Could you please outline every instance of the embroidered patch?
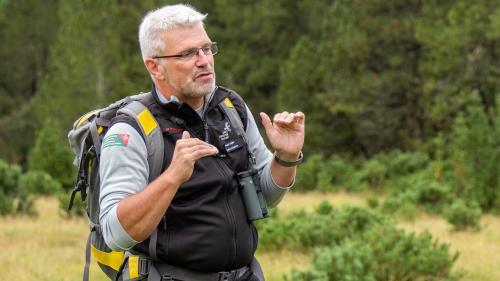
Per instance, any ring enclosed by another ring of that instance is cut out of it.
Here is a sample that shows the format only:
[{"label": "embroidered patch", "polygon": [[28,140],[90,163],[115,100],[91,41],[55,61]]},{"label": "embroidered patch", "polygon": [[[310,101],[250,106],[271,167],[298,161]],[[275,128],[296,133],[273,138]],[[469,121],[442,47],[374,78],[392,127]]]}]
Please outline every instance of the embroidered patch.
[{"label": "embroidered patch", "polygon": [[111,134],[113,135],[109,135],[104,138],[102,146],[102,149],[109,147],[116,146],[121,146],[125,147],[127,146],[129,141],[130,135],[126,134]]},{"label": "embroidered patch", "polygon": [[219,135],[219,139],[222,141],[224,141],[228,139],[229,139],[229,132],[231,132],[231,128],[229,124],[229,122],[226,122],[222,133],[223,134]]}]

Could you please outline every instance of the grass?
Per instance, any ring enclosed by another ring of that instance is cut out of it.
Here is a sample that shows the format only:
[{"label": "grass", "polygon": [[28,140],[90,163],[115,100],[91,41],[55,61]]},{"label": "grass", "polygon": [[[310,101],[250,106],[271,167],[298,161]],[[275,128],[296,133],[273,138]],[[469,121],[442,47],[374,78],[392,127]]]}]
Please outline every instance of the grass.
[{"label": "grass", "polygon": [[399,226],[405,230],[417,232],[428,231],[441,242],[450,244],[450,250],[460,252],[459,258],[455,266],[456,269],[461,269],[466,270],[463,280],[496,281],[500,280],[500,218],[490,215],[483,215],[481,222],[481,230],[476,232],[472,231],[466,231],[456,232],[451,230],[451,227],[443,218],[422,214],[415,221],[409,222],[400,222]]},{"label": "grass", "polygon": [[24,216],[13,216],[0,219],[0,265],[0,280],[17,280],[21,281],[34,280],[62,280],[74,280],[81,279],[84,258],[84,247],[86,242],[87,226],[84,219],[64,219],[59,215],[58,204],[56,198],[44,198],[37,201],[38,219]]},{"label": "grass", "polygon": [[[480,224],[482,228],[478,231],[463,231],[457,232],[453,231],[451,226],[441,217],[425,214],[419,214],[411,221],[402,221],[398,222],[398,227],[411,232],[418,232],[429,231],[439,242],[450,244],[450,248],[452,252],[460,251],[460,255],[455,265],[454,270],[464,272],[463,281],[496,281],[500,280],[500,217],[491,215],[483,215]],[[298,209],[312,210],[314,206],[324,200],[328,201],[337,207],[346,204],[366,206],[365,196],[358,195],[340,192],[334,194],[312,193],[303,194],[297,193],[289,193],[279,209],[285,213]]]},{"label": "grass", "polygon": [[[83,219],[67,219],[60,215],[57,204],[57,200],[53,198],[43,198],[37,202],[38,218],[23,216],[0,217],[0,276],[0,280],[26,281],[30,280],[47,281],[80,280],[84,263],[84,249],[88,233],[87,222]],[[449,243],[453,252],[458,250],[461,254],[454,270],[466,270],[463,281],[493,281],[500,280],[500,218],[489,215],[483,216],[481,223],[482,229],[477,232],[453,232],[448,224],[442,218],[421,214],[410,222],[405,221],[398,223],[400,227],[409,231],[420,232],[426,230],[430,232],[441,242]],[[314,206],[323,200],[327,200],[335,206],[350,204],[365,206],[365,200],[363,196],[345,193],[327,194],[315,193],[301,194],[289,193],[278,209],[283,213],[289,213],[299,209],[313,210]],[[307,266],[309,257],[307,252],[301,253],[285,251],[281,252],[266,252],[258,251],[257,256],[263,267],[268,281],[278,281],[294,267],[301,269]],[[103,281],[107,279],[94,263],[91,267],[91,280]]]}]

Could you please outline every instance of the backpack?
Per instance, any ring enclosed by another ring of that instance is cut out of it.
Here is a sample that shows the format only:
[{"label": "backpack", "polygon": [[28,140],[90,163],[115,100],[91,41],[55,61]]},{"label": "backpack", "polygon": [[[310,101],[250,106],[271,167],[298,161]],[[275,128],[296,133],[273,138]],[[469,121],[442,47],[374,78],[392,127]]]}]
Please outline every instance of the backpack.
[{"label": "backpack", "polygon": [[91,253],[105,274],[114,281],[124,260],[125,251],[112,251],[104,242],[99,221],[100,208],[99,203],[100,190],[99,167],[99,161],[102,143],[104,136],[111,125],[112,119],[118,116],[128,116],[134,120],[145,142],[148,155],[148,163],[150,168],[149,181],[151,181],[160,175],[163,162],[164,141],[160,127],[148,108],[144,104],[147,98],[151,98],[151,93],[144,93],[134,96],[130,96],[115,102],[104,108],[94,110],[85,114],[74,122],[73,128],[69,131],[68,136],[71,148],[75,154],[74,165],[78,167],[77,180],[72,192],[68,209],[71,210],[76,194],[80,193],[82,202],[86,202],[86,210],[90,231],[86,246],[86,263],[84,268],[83,281],[89,280],[89,270]]},{"label": "backpack", "polygon": [[[143,93],[134,96],[130,96],[115,102],[106,107],[94,110],[83,115],[75,121],[73,127],[68,134],[70,145],[75,155],[74,164],[78,169],[76,184],[72,191],[68,208],[71,211],[76,194],[80,193],[82,202],[86,202],[86,211],[90,230],[86,245],[85,264],[83,275],[83,281],[89,281],[89,268],[92,255],[102,270],[111,280],[116,280],[120,275],[126,261],[137,264],[137,257],[132,261],[124,251],[113,251],[106,244],[102,235],[99,220],[100,207],[99,202],[100,190],[99,163],[102,141],[107,131],[112,124],[113,118],[123,116],[128,117],[135,121],[138,130],[146,144],[148,158],[149,172],[148,182],[152,181],[161,174],[164,152],[164,141],[160,126],[145,104],[152,98],[151,93]],[[241,117],[230,100],[226,98],[219,105],[228,118],[239,136],[243,137],[245,144],[248,145],[244,136],[245,132]],[[253,200],[257,207],[252,208],[254,213],[257,208],[263,218],[267,216],[267,208],[260,187],[251,186],[259,193],[252,192]],[[150,253],[155,257],[157,232],[153,231],[150,238]],[[132,280],[138,274],[138,270],[132,270],[129,273]]]}]

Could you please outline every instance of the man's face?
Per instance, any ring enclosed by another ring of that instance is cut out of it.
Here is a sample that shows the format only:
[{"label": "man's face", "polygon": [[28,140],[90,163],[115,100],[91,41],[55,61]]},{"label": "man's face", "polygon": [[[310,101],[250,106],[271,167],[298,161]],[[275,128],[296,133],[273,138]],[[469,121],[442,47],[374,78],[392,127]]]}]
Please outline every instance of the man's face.
[{"label": "man's face", "polygon": [[[215,87],[215,81],[214,62],[212,54],[206,55],[202,51],[198,49],[198,53],[188,59],[174,57],[161,59],[161,63],[165,70],[164,72],[167,90],[180,98],[185,99],[200,98],[212,92]],[[188,27],[182,27],[169,30],[165,36],[166,47],[163,53],[158,55],[177,55],[194,48],[201,48],[205,46],[210,45],[211,41],[201,23]]]}]

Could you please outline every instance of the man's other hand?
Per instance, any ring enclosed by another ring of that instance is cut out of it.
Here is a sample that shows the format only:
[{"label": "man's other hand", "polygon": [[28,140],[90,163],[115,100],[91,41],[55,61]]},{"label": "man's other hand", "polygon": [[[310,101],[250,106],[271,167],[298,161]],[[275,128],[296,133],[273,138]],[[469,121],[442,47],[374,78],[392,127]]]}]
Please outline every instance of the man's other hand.
[{"label": "man's other hand", "polygon": [[266,113],[261,112],[260,114],[264,128],[265,128],[266,134],[272,146],[278,155],[279,158],[286,161],[293,161],[297,160],[304,143],[305,129],[305,116],[303,112],[289,113],[285,111],[280,113],[275,114],[272,122],[270,118]]}]

